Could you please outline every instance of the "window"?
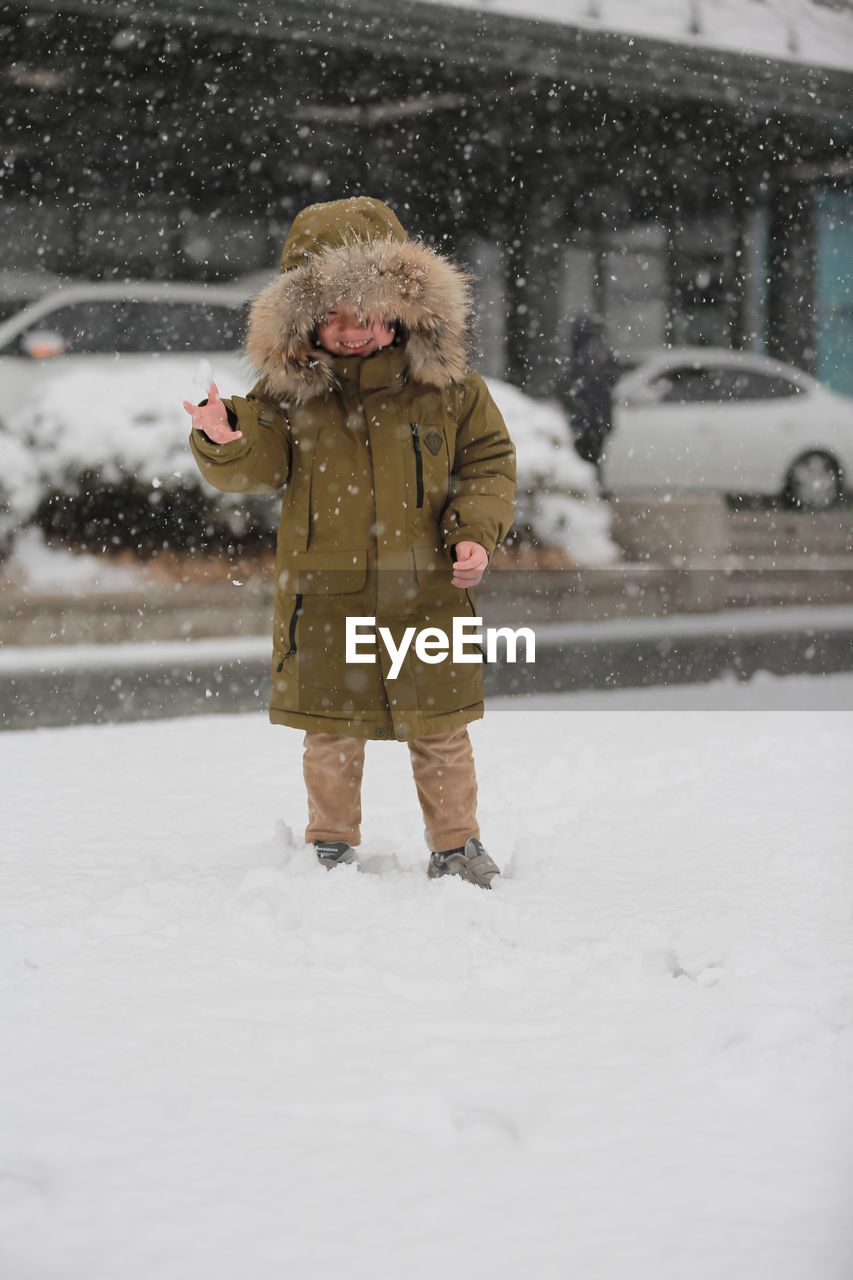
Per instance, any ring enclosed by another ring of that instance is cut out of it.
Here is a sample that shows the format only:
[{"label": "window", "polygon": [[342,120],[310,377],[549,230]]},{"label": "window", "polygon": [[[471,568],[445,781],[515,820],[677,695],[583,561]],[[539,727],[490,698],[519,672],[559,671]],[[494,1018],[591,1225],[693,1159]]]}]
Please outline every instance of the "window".
[{"label": "window", "polygon": [[126,349],[138,352],[235,351],[241,347],[245,326],[246,308],[194,301],[140,300],[127,302],[128,329]]},{"label": "window", "polygon": [[241,348],[248,307],[190,301],[104,299],[82,302],[57,308],[29,326],[28,332],[39,330],[56,331],[64,338],[67,352],[73,354],[123,354],[156,352],[235,351]]},{"label": "window", "polygon": [[801,388],[797,383],[781,375],[773,375],[751,370],[731,370],[734,375],[730,399],[736,400],[767,400],[800,394]]},{"label": "window", "polygon": [[82,302],[61,307],[44,315],[29,326],[26,332],[46,331],[57,332],[64,338],[66,352],[78,354],[111,354],[124,349],[121,344],[124,327],[123,300],[104,300]]},{"label": "window", "polygon": [[659,375],[652,385],[658,393],[659,401],[665,403],[724,403],[773,399],[799,394],[801,389],[798,384],[782,375],[768,374],[759,371],[733,367],[683,366]]},{"label": "window", "polygon": [[682,366],[671,369],[660,375],[653,381],[652,386],[658,393],[658,398],[661,403],[725,403],[730,397],[730,370],[711,367],[689,366]]}]

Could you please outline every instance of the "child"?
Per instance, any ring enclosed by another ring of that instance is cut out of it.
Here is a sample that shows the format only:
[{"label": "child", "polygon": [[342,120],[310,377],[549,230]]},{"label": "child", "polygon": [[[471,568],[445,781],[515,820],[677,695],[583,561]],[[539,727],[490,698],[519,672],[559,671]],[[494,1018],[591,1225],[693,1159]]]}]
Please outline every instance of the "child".
[{"label": "child", "polygon": [[204,478],[223,491],[256,494],[286,487],[277,541],[271,721],[305,730],[303,765],[310,817],[305,836],[326,868],[353,861],[360,838],[360,794],[366,739],[407,741],[430,852],[429,877],[454,874],[488,889],[499,868],[481,845],[476,813],[476,775],[467,724],[483,715],[482,666],[408,648],[398,671],[381,642],[361,661],[347,661],[347,618],[387,628],[399,650],[407,627],[437,627],[451,638],[454,618],[477,613],[468,591],[480,581],[492,551],[512,527],[516,456],[504,422],[481,377],[466,367],[470,277],[439,254],[409,239],[393,212],[378,200],[360,197],[307,207],[295,218],[284,246],[280,275],[253,300],[245,352],[261,378],[247,395],[222,401],[214,384],[200,406],[183,401],[192,418],[191,447]]}]

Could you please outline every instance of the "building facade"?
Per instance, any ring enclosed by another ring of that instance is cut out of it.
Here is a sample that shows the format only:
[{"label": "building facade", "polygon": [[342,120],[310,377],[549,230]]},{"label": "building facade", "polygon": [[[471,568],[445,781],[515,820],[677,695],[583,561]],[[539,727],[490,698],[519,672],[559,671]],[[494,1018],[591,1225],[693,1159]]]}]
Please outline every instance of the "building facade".
[{"label": "building facade", "polygon": [[227,280],[272,273],[292,215],[306,202],[368,192],[389,200],[409,229],[466,261],[478,276],[479,362],[486,371],[547,395],[564,356],[577,315],[602,314],[613,346],[623,353],[664,343],[702,343],[767,350],[853,393],[853,207],[853,72],[427,3],[329,0],[320,11],[306,0],[279,7],[267,0],[211,0],[202,11],[180,0],[168,8],[154,0],[11,0],[0,24],[0,54],[6,86],[2,206],[6,280],[59,277]]}]

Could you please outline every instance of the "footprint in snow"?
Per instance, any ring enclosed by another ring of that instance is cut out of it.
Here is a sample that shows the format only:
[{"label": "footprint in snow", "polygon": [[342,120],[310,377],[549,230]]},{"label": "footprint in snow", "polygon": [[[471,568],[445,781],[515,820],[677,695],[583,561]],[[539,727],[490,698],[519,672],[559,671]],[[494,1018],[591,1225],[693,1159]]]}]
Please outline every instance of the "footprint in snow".
[{"label": "footprint in snow", "polygon": [[520,1136],[513,1122],[500,1113],[488,1109],[474,1108],[459,1108],[452,1114],[452,1120],[461,1144],[472,1146],[491,1145],[497,1143],[516,1146],[520,1144]]}]

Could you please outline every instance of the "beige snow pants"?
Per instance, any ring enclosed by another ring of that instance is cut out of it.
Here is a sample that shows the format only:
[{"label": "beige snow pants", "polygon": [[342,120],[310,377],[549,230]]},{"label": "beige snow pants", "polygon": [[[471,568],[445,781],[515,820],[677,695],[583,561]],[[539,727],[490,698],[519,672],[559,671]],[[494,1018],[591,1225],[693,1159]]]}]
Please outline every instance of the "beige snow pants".
[{"label": "beige snow pants", "polygon": [[[476,817],[477,785],[472,747],[466,725],[448,732],[425,736],[408,742],[413,775],[422,811],[427,842],[431,850],[442,852],[462,846],[468,837],[480,835]],[[304,740],[303,769],[308,801],[309,822],[305,834],[306,843],[321,841],[344,841],[355,847],[360,843],[361,791],[366,739],[307,731]]]}]

